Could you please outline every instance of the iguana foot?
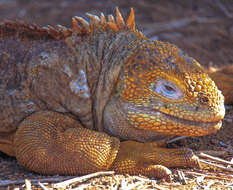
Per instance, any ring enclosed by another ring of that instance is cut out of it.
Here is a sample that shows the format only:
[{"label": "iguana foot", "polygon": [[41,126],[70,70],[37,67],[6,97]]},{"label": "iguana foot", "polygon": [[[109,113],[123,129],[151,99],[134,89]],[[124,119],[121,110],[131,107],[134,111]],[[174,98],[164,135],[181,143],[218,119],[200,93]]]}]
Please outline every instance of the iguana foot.
[{"label": "iguana foot", "polygon": [[184,148],[180,149],[170,149],[157,147],[157,144],[152,142],[150,143],[142,143],[130,141],[124,141],[126,142],[121,142],[119,151],[116,159],[113,163],[112,167],[110,169],[114,170],[119,173],[126,173],[134,175],[141,174],[149,177],[166,178],[169,182],[171,171],[167,167],[194,167],[199,168],[199,161],[198,157],[194,155],[192,151],[189,149]]},{"label": "iguana foot", "polygon": [[220,69],[216,69],[212,68],[209,69],[209,73],[210,77],[214,80],[217,86],[222,92],[224,96],[225,100],[225,104],[233,104],[233,95],[233,65],[228,65],[230,66],[226,66]]},{"label": "iguana foot", "polygon": [[108,170],[115,158],[118,150],[120,142],[117,138],[111,137],[104,133],[89,130],[82,127],[79,122],[66,115],[59,113],[47,111],[43,111],[34,114],[22,121],[16,134],[14,143],[15,147],[16,157],[20,165],[30,170],[44,174],[63,174],[67,175],[80,174],[86,174],[98,171]]}]

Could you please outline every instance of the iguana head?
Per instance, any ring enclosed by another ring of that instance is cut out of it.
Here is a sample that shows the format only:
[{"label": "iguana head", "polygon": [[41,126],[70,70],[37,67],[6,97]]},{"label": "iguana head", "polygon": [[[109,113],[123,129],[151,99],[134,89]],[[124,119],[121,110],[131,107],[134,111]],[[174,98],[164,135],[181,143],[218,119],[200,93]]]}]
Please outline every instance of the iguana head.
[{"label": "iguana head", "polygon": [[117,84],[115,96],[115,102],[123,117],[134,127],[139,129],[152,130],[159,133],[165,134],[191,136],[201,136],[216,132],[221,127],[223,118],[225,113],[223,96],[211,78],[206,74],[204,70],[197,61],[185,54],[178,48],[172,44],[163,42],[146,40],[127,57]]},{"label": "iguana head", "polygon": [[[76,17],[73,21],[74,28],[79,34],[86,33],[91,33],[97,29],[101,33],[109,30],[114,31],[119,41],[120,32],[129,33],[134,34],[134,41],[126,46],[126,54],[118,54],[125,58],[120,60],[120,62],[107,64],[109,68],[103,73],[102,80],[100,78],[96,92],[95,110],[97,121],[97,127],[101,130],[102,120],[102,112],[104,112],[104,128],[121,137],[123,133],[130,131],[129,126],[135,129],[139,129],[139,133],[137,132],[131,136],[139,135],[140,130],[169,135],[200,136],[216,132],[221,127],[223,118],[225,113],[223,96],[214,83],[197,61],[187,55],[174,45],[164,42],[148,40],[141,32],[135,29],[134,13],[132,8],[126,23],[123,19],[117,7],[116,12],[116,18],[110,15],[107,22],[102,14],[99,19],[98,16],[88,14],[91,24],[90,26],[85,26],[86,22],[80,17]],[[77,25],[76,20],[80,21],[82,24],[81,30]],[[114,131],[114,126],[124,125],[117,128],[116,133]],[[114,94],[111,92],[116,83]],[[119,121],[114,120],[117,116]],[[117,41],[114,46],[119,45]],[[123,130],[124,126],[128,129]]]}]

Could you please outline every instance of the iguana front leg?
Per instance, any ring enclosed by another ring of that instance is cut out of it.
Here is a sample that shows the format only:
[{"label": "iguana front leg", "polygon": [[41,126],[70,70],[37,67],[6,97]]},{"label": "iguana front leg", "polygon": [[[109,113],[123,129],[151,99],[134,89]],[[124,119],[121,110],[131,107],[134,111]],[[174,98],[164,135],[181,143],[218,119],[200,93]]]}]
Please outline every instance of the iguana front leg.
[{"label": "iguana front leg", "polygon": [[111,169],[119,173],[126,173],[134,175],[140,174],[152,177],[166,178],[169,179],[171,172],[167,167],[195,167],[199,168],[199,161],[197,156],[195,156],[191,150],[186,148],[180,149],[171,149],[158,147],[156,142],[151,142],[141,143],[133,141],[124,141],[126,142],[121,142],[119,151],[116,159],[111,167]]},{"label": "iguana front leg", "polygon": [[118,139],[107,135],[107,134],[89,130],[82,127],[79,122],[66,115],[59,113],[47,111],[43,111],[34,114],[24,120],[20,125],[15,137],[15,147],[16,157],[20,165],[21,165],[30,170],[44,174],[63,174],[67,175],[78,174],[85,174],[103,170],[108,170],[112,163],[115,159],[120,143]]},{"label": "iguana front leg", "polygon": [[198,166],[198,161],[191,151],[186,149],[169,149],[157,147],[158,143],[140,143],[133,141],[120,142],[117,138],[111,137],[104,133],[98,132],[83,128],[77,121],[66,115],[59,113],[47,111],[39,112],[25,119],[20,125],[15,138],[15,147],[16,157],[19,163],[26,168],[33,171],[44,174],[64,174],[68,175],[77,174],[85,174],[103,170],[113,170],[118,173],[139,174],[161,178],[164,177],[168,178],[171,173],[170,170],[165,167],[187,166],[194,167]]}]

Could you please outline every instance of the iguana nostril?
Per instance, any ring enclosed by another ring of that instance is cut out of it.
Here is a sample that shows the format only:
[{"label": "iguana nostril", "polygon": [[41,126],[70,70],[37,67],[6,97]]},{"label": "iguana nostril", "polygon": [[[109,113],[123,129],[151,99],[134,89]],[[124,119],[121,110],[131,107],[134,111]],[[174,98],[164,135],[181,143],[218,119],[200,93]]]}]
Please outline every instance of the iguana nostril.
[{"label": "iguana nostril", "polygon": [[206,96],[201,96],[199,99],[200,103],[205,104],[207,104],[209,102],[209,98]]}]

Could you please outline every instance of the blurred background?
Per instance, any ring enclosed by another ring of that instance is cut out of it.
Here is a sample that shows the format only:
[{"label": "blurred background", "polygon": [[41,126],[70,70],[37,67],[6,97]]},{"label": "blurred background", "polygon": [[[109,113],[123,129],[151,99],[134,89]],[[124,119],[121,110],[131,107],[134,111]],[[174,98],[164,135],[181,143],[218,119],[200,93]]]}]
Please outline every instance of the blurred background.
[{"label": "blurred background", "polygon": [[133,0],[51,0],[0,0],[0,21],[21,19],[27,23],[35,23],[41,26],[50,25],[55,26],[57,23],[65,26],[71,26],[71,18],[74,16],[82,16],[86,19],[85,12],[93,13],[98,15],[101,11],[105,14],[114,14],[115,7],[118,6],[124,17],[126,19],[129,13],[130,7],[134,8],[135,12],[137,28],[143,31],[144,34],[153,39],[172,42],[196,59],[203,65],[207,66],[211,65],[216,66],[228,65],[233,63],[233,0],[171,0],[141,0],[139,1]]}]

